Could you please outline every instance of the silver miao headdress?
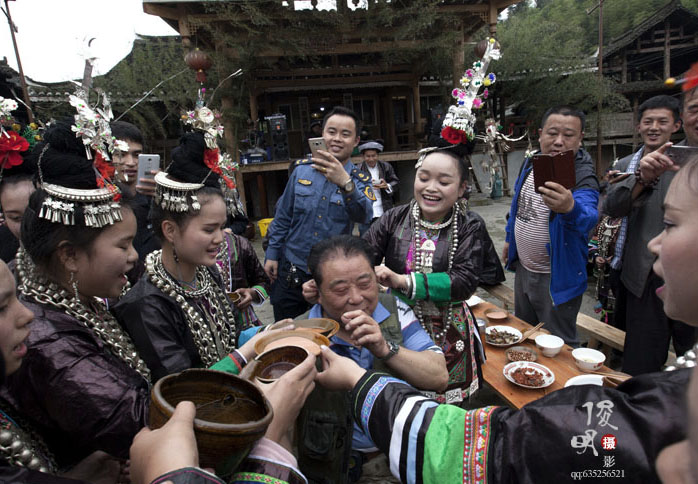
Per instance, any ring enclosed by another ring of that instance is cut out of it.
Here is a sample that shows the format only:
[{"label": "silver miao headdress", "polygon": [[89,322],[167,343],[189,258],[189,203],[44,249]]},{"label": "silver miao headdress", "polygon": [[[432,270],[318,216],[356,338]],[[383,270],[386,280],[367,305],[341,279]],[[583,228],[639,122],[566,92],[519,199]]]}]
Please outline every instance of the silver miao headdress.
[{"label": "silver miao headdress", "polygon": [[181,119],[185,125],[189,125],[195,130],[203,133],[206,146],[204,153],[204,164],[209,168],[209,172],[200,183],[193,183],[181,182],[173,179],[165,172],[160,172],[155,176],[156,188],[155,201],[163,210],[182,213],[191,210],[198,212],[201,207],[195,192],[203,188],[206,180],[212,172],[220,176],[222,188],[234,191],[233,172],[237,169],[237,165],[227,153],[221,153],[218,147],[217,139],[222,138],[224,130],[220,113],[205,106],[203,102],[203,92],[200,92],[196,108],[183,114]]},{"label": "silver miao headdress", "polygon": [[122,220],[119,189],[109,180],[114,166],[108,163],[110,153],[117,149],[124,149],[112,135],[109,123],[113,116],[107,96],[102,94],[102,107],[93,109],[89,107],[84,90],[79,90],[76,94],[70,96],[70,104],[76,107],[75,123],[71,128],[82,141],[85,146],[87,159],[92,159],[92,150],[94,150],[94,169],[99,188],[91,189],[77,189],[44,182],[41,164],[44,156],[50,145],[47,143],[43,148],[38,161],[38,170],[41,186],[46,194],[39,213],[40,218],[65,225],[76,225],[76,209],[79,205],[82,209],[84,225],[88,227],[99,228],[116,223]]}]

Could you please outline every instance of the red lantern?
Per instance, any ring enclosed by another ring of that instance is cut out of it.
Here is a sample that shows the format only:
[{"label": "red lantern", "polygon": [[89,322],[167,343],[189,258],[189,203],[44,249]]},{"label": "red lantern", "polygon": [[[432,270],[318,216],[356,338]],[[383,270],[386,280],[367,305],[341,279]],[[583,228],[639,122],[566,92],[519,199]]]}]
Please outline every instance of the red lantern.
[{"label": "red lantern", "polygon": [[212,62],[208,54],[198,48],[186,53],[185,60],[186,64],[192,69],[196,71],[196,81],[203,84],[206,80],[206,76],[205,71],[211,67]]}]

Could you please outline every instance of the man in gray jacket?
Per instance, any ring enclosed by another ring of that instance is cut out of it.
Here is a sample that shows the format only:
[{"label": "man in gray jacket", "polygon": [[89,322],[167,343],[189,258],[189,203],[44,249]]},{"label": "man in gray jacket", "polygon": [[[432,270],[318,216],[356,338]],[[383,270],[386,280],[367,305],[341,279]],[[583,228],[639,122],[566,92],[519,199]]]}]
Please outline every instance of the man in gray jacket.
[{"label": "man in gray jacket", "polygon": [[695,338],[695,328],[667,318],[664,312],[662,303],[655,292],[662,284],[661,279],[652,272],[654,257],[647,249],[647,242],[663,230],[663,201],[677,168],[664,153],[671,135],[680,129],[679,102],[670,96],[662,95],[648,99],[640,107],[638,129],[644,144],[636,153],[620,160],[615,167],[627,175],[625,179],[611,185],[603,211],[613,217],[623,217],[611,267],[621,273],[617,297],[619,307],[625,307],[625,319],[626,335],[624,353],[623,371],[633,375],[659,371],[666,361],[670,339],[673,338],[676,354],[681,355],[693,345]]}]

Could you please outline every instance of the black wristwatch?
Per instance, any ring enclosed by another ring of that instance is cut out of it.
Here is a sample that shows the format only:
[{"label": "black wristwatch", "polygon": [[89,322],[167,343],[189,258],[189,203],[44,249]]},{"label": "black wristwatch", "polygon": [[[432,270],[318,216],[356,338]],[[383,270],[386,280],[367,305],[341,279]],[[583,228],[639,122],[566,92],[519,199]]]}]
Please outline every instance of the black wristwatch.
[{"label": "black wristwatch", "polygon": [[379,357],[380,360],[386,362],[394,356],[399,352],[400,346],[397,344],[391,341],[386,341],[387,345],[389,349],[389,350],[388,354],[381,358]]}]

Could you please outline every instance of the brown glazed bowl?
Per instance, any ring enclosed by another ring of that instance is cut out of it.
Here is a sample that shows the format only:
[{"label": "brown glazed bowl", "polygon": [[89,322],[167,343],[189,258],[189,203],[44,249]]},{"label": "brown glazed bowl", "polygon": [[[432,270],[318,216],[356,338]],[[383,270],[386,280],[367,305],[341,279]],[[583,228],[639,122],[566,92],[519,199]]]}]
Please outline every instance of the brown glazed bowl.
[{"label": "brown glazed bowl", "polygon": [[492,308],[485,310],[484,314],[489,322],[496,325],[501,324],[509,317],[509,313],[506,310],[497,308]]},{"label": "brown glazed bowl", "polygon": [[320,345],[324,345],[330,347],[330,340],[318,332],[306,329],[295,329],[288,331],[283,331],[266,335],[260,338],[255,344],[255,353],[260,354],[265,352],[267,348],[271,349],[282,346],[300,346],[309,352],[317,356],[321,353]]},{"label": "brown glazed bowl", "polygon": [[[329,338],[336,334],[339,329],[339,323],[333,319],[327,318],[309,318],[311,319],[295,320],[291,323],[298,329],[305,329],[317,332],[328,338]],[[269,329],[278,329],[288,325],[288,323],[278,322],[271,325]]]},{"label": "brown glazed bowl", "polygon": [[309,354],[307,350],[298,346],[285,346],[268,350],[259,355],[255,359],[255,364],[251,374],[251,378],[256,378],[263,383],[272,383],[284,374],[294,368],[305,360]]},{"label": "brown glazed bowl", "polygon": [[189,369],[177,374],[168,375],[157,381],[151,392],[150,415],[149,420],[150,428],[155,429],[162,427],[172,415],[177,404],[182,401],[192,401],[197,407],[194,429],[199,454],[200,466],[204,468],[214,468],[219,476],[228,476],[235,470],[250,451],[254,443],[263,437],[274,416],[271,405],[258,388],[250,382],[241,378],[224,372],[202,369]]}]

